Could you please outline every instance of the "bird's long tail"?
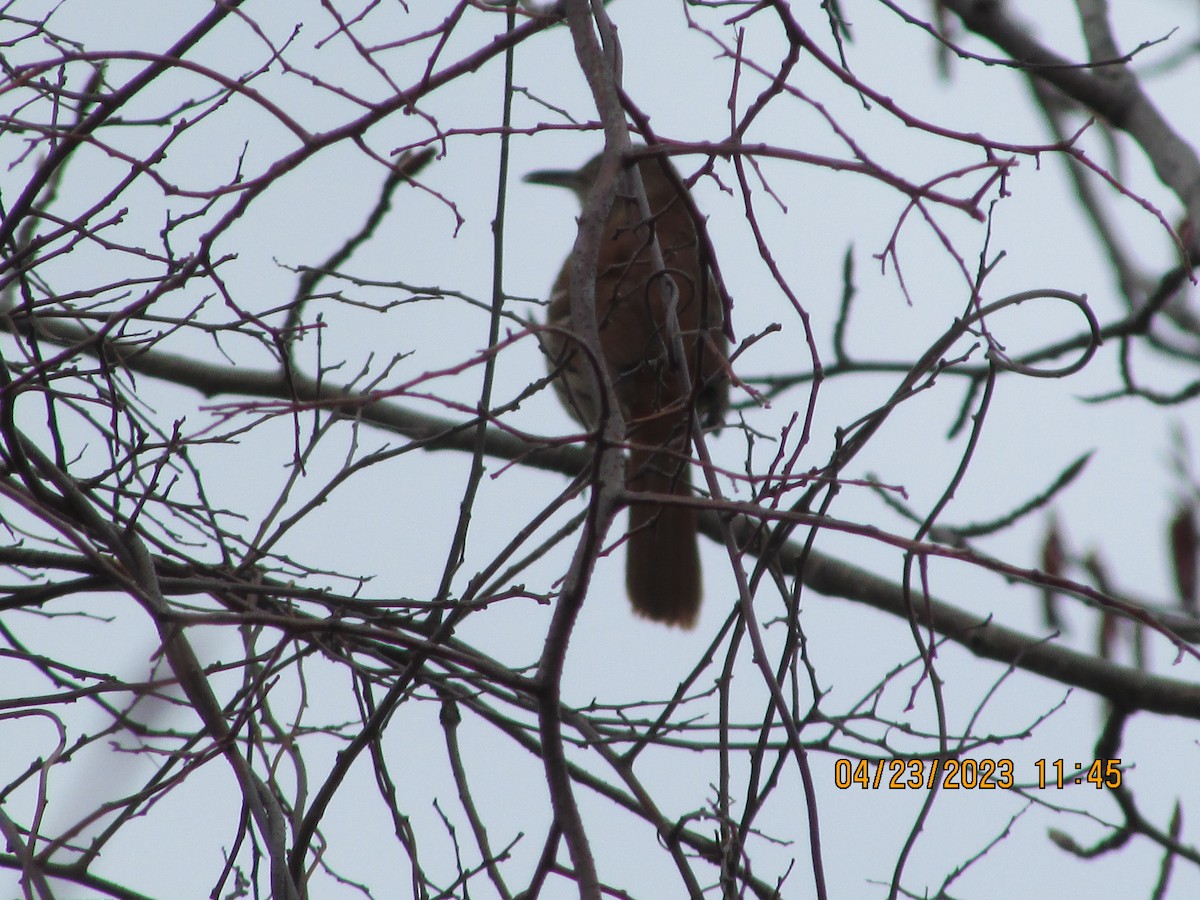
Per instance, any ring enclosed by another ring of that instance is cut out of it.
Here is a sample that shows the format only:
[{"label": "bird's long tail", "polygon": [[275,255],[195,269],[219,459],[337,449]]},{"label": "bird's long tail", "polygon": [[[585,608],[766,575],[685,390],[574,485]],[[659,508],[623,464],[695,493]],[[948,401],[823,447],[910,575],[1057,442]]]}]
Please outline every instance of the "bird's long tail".
[{"label": "bird's long tail", "polygon": [[[635,497],[630,501],[629,534],[627,545],[627,587],[635,612],[651,620],[688,628],[694,624],[701,601],[701,574],[697,542],[697,512],[691,508],[640,502]],[[689,464],[685,456],[669,451],[633,446],[629,458],[626,485],[630,494],[651,493],[685,496],[691,493]]]}]

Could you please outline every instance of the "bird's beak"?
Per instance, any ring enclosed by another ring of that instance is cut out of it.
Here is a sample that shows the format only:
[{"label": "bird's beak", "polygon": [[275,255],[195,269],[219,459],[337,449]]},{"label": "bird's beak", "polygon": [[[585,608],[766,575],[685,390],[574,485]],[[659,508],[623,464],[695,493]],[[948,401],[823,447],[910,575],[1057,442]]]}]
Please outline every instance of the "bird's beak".
[{"label": "bird's beak", "polygon": [[579,170],[546,169],[548,170],[536,170],[525,175],[523,180],[527,183],[563,187],[579,193],[581,186],[581,174]]}]

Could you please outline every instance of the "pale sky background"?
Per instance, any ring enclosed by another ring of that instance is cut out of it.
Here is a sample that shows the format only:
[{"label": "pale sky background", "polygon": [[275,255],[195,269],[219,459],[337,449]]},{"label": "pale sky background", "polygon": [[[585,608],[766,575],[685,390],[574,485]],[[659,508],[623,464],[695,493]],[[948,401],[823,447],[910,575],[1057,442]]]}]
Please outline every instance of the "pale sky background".
[{"label": "pale sky background", "polygon": [[[1195,433],[1197,401],[1167,412],[1130,399],[1094,407],[1079,399],[1117,387],[1116,346],[1105,346],[1082,374],[1060,381],[1001,377],[982,445],[943,522],[988,520],[1043,489],[1077,455],[1096,449],[1084,477],[1055,505],[1073,549],[1097,548],[1118,587],[1168,605],[1173,594],[1163,537],[1175,486],[1166,467],[1172,421]],[[860,359],[915,359],[964,305],[964,283],[925,225],[912,218],[899,241],[911,303],[876,261],[904,207],[901,196],[858,175],[763,162],[785,211],[758,192],[755,209],[827,352],[847,246],[854,244],[858,293],[847,342]],[[956,865],[986,847],[1022,809],[1010,835],[949,890],[956,897],[1148,897],[1161,855],[1145,838],[1090,862],[1054,847],[1046,829],[1060,828],[1087,845],[1120,817],[1110,797],[1086,787],[1038,794],[1045,808],[1004,792],[943,792],[906,868],[905,887],[933,891]],[[467,456],[448,452],[410,455],[351,480],[280,548],[311,565],[375,576],[367,596],[427,598],[436,588],[454,530]],[[462,135],[421,176],[465,217],[460,229],[442,200],[403,189],[382,229],[346,268],[357,276],[489,295],[498,138]],[[290,266],[319,264],[364,217],[385,174],[349,144],[319,155],[274,186],[216,248],[239,257],[222,271],[241,305],[259,312],[285,304],[295,289]],[[684,634],[635,620],[627,609],[621,552],[601,561],[571,644],[564,685],[566,702],[613,704],[669,694],[715,634],[736,594],[721,548],[703,541],[707,598],[696,630]],[[929,38],[872,1],[843,2],[856,39],[845,48],[856,75],[927,121],[1012,142],[1048,142],[1018,73],[955,60],[950,82],[938,79]],[[1088,294],[1103,323],[1121,315],[1110,272],[1075,204],[1060,158],[1021,159],[993,222],[992,246],[1007,251],[986,298],[1044,286]],[[626,87],[663,137],[714,140],[727,131],[730,65],[703,36],[686,30],[678,4],[622,0],[610,6],[624,49]],[[100,867],[120,880],[137,860],[135,887],[154,897],[203,896],[229,844],[236,801],[225,767],[215,764],[183,786],[107,851]],[[486,315],[443,300],[381,313],[310,303],[327,321],[320,354],[347,375],[411,352],[385,385],[460,362],[486,345]],[[513,137],[504,286],[513,297],[543,297],[574,237],[575,198],[519,182],[529,169],[580,164],[602,146],[599,134],[565,132]],[[833,754],[813,754],[826,871],[831,897],[882,897],[923,794],[833,788]],[[780,320],[785,327],[739,360],[742,377],[808,367],[799,324],[757,257],[740,201],[707,180],[696,187],[730,289],[739,339]],[[829,710],[843,710],[915,651],[906,624],[861,607],[806,592],[802,620]],[[510,886],[535,865],[548,816],[542,763],[468,717],[460,734],[495,847],[517,838]],[[914,509],[928,511],[952,476],[964,439],[943,440],[962,395],[952,378],[900,410],[848,473],[905,485]],[[980,152],[920,134],[859,99],[811,60],[801,60],[792,82],[823,105],[878,161],[915,182],[980,160]],[[433,703],[406,704],[389,726],[400,795],[431,865],[453,859],[433,799],[458,812]],[[296,141],[249,104],[234,102],[174,146],[162,170],[183,185],[203,187],[229,178],[243,149],[251,177]],[[1128,728],[1123,753],[1137,764],[1127,775],[1144,815],[1164,829],[1177,797],[1193,816],[1199,807],[1195,724],[1141,714]],[[382,897],[407,897],[407,876],[363,759],[327,820],[335,866]],[[681,896],[678,875],[646,825],[577,788],[602,877],[639,898]],[[74,2],[65,2],[52,24],[95,49],[163,50],[209,7],[206,3]],[[477,505],[460,590],[530,516],[565,488],[563,476],[489,462]],[[285,480],[293,442],[286,417],[246,434],[237,450],[213,449],[212,504],[262,515]],[[94,622],[12,620],[26,638],[78,642],[78,662],[136,679],[157,641],[128,600],[87,601],[130,622],[97,642]],[[276,41],[306,21],[288,56],[374,97],[387,89],[338,39],[314,50],[330,28],[317,3],[249,3],[243,9]],[[1035,759],[1089,761],[1102,710],[1094,697],[1076,693],[1030,736],[975,757],[1013,758],[1021,782],[1033,780]],[[517,51],[515,82],[582,121],[596,114],[564,27],[547,31]],[[933,594],[1033,634],[1042,634],[1036,592],[957,564],[931,563]],[[811,896],[806,820],[792,767],[759,828],[791,845],[752,844],[756,875],[773,880],[795,861],[784,896]],[[468,620],[458,634],[510,665],[535,663],[551,612],[529,601],[513,601]],[[650,751],[638,767],[668,817],[703,807],[714,795],[716,757]],[[445,130],[492,127],[499,121],[503,72],[499,59],[421,104]],[[1111,10],[1122,49],[1180,30],[1143,59],[1161,59],[1198,35],[1195,4],[1117,2]],[[826,461],[835,425],[846,425],[888,396],[896,378],[857,376],[824,385],[806,467]],[[1015,673],[991,697],[974,733],[1019,733],[1061,702],[1066,690],[1046,680]],[[142,770],[139,760],[116,753],[78,765],[53,785],[63,822]],[[747,138],[845,158],[847,149],[808,107],[779,101]],[[961,729],[1005,670],[947,644],[939,657],[954,730]],[[1151,275],[1174,263],[1168,237],[1145,209],[1108,191],[1105,199],[1138,263]],[[1079,315],[1039,302],[1008,311],[994,324],[1013,352],[1077,331]],[[350,106],[273,71],[254,84],[314,131],[350,116]],[[265,48],[242,23],[228,21],[189,57],[232,75],[262,64]],[[1146,86],[1168,119],[1197,145],[1195,60]],[[141,378],[139,395],[162,422],[183,417],[192,433],[212,422],[211,400]],[[1075,59],[1082,51],[1073,4],[1015,3],[1046,44]],[[900,555],[866,539],[822,532],[817,548],[897,579]],[[383,4],[372,38],[382,43],[436,24],[449,4]],[[130,194],[124,233],[151,244],[167,209],[191,208],[146,186]],[[536,344],[529,338],[501,354],[495,400],[507,401],[544,370]],[[25,768],[45,724],[0,725],[0,784]],[[576,428],[545,390],[506,420],[536,435],[572,434]],[[1045,518],[1038,515],[981,546],[993,555],[1033,567]],[[147,90],[127,113],[159,114],[210,86],[181,72]],[[832,514],[911,534],[868,490],[844,488]],[[1125,181],[1175,220],[1179,207],[1135,149],[1123,156]],[[381,155],[430,136],[420,117],[393,115],[367,135]],[[96,157],[69,172],[61,194],[83,205],[121,167]],[[317,661],[309,669],[310,702],[336,708],[350,697],[345,673]],[[503,17],[470,11],[442,58],[456,60],[503,26]],[[965,215],[941,208],[935,215],[973,265],[985,232]],[[933,728],[927,690],[913,713],[902,714],[911,680],[902,677],[887,691],[880,712]],[[311,491],[320,487],[349,452],[349,428],[311,461]],[[400,86],[419,79],[427,44],[381,55]],[[744,658],[737,674],[742,721],[762,715],[759,675]],[[1158,673],[1195,681],[1200,667],[1152,639],[1151,658]],[[794,390],[752,419],[759,431],[776,434],[807,393]],[[523,576],[532,590],[546,591],[566,567],[571,541]],[[65,291],[106,260],[85,247],[55,269]],[[1164,390],[1195,377],[1140,354],[1138,374]],[[1090,649],[1094,616],[1067,599],[1068,645]],[[832,53],[830,33],[817,2],[792,4],[809,33]],[[782,52],[773,30],[751,27],[744,52],[767,63]],[[211,659],[236,658],[239,638],[231,629],[195,638]],[[734,429],[712,442],[717,463],[739,470],[746,446]],[[192,332],[167,340],[165,349],[216,361],[213,345]],[[435,385],[446,397],[475,402],[479,369]],[[554,112],[517,97],[515,126],[563,122]],[[1200,870],[1177,863],[1170,897],[1200,896]],[[236,338],[223,348],[243,366],[268,366],[267,354]],[[344,287],[357,299],[383,304],[397,291]],[[362,430],[361,449],[398,444],[396,436]],[[155,144],[164,134],[143,129],[125,137],[129,149]],[[95,727],[84,707],[64,713],[76,728]],[[745,73],[741,109],[763,84]],[[108,76],[116,84],[142,64],[119,63]],[[567,884],[551,880],[543,897],[571,897]],[[355,896],[326,881],[312,896]],[[1083,139],[1090,154],[1105,159],[1099,133]],[[1054,808],[1086,809],[1100,821],[1055,814]],[[230,313],[214,299],[204,314],[223,321]],[[317,342],[305,341],[298,358],[311,365]],[[1200,842],[1196,825],[1185,820],[1184,842]],[[19,891],[0,872],[0,898]],[[1000,51],[965,38],[968,47],[991,56]],[[720,161],[716,171],[733,185],[732,166]],[[6,198],[17,173],[0,171]],[[700,158],[677,162],[690,175]],[[922,17],[930,4],[905,4]]]}]

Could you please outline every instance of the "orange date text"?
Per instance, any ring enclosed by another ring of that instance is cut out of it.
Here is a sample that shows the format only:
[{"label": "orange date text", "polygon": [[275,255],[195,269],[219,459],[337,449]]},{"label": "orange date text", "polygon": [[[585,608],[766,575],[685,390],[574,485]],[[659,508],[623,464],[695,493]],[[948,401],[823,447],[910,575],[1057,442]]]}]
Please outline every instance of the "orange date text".
[{"label": "orange date text", "polygon": [[838,789],[930,789],[939,784],[943,790],[984,790],[1007,789],[1015,786],[1014,764],[1011,759],[936,758],[914,759],[893,758],[876,760],[837,758],[834,765],[834,784]]}]

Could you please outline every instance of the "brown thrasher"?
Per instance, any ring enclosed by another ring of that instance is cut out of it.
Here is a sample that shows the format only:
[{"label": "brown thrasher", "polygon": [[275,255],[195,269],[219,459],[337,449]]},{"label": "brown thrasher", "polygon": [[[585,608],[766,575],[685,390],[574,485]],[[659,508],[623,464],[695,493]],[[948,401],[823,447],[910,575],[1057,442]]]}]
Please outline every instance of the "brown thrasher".
[{"label": "brown thrasher", "polygon": [[[665,159],[644,159],[638,166],[652,215],[646,222],[623,173],[601,242],[595,278],[595,303],[601,350],[626,422],[629,447],[625,487],[629,493],[690,494],[690,438],[694,414],[707,426],[719,425],[728,399],[722,301],[711,275],[702,263],[696,228],[680,189],[664,171]],[[688,628],[694,624],[702,596],[695,509],[642,502],[631,496],[626,575],[627,589],[635,612],[652,620]],[[571,259],[567,260],[555,281],[550,298],[547,329],[543,341],[559,397],[572,416],[587,427],[596,425],[597,411],[585,358],[572,337],[569,289]],[[526,182],[568,187],[584,202],[600,168],[600,155],[577,170],[545,170],[529,173]],[[686,358],[679,360],[666,331],[665,288],[657,276],[669,275],[678,290],[677,318]],[[651,245],[656,237],[666,266],[661,272],[652,262]],[[686,363],[691,383],[689,392],[682,391],[680,369]]]}]

